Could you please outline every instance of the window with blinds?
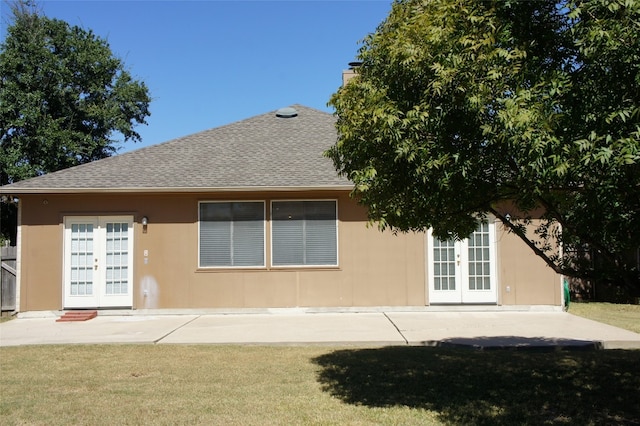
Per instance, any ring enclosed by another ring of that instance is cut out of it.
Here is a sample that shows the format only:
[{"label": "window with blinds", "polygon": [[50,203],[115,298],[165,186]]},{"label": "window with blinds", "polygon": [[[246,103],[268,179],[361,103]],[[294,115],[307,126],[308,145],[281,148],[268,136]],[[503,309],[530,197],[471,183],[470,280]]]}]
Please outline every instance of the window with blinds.
[{"label": "window with blinds", "polygon": [[326,266],[337,266],[337,205],[335,201],[274,201],[271,206],[272,210],[271,214],[272,226],[271,232],[272,238],[272,266],[305,266],[309,265]]},{"label": "window with blinds", "polygon": [[199,208],[199,267],[257,267],[265,265],[265,214],[264,202],[201,202]]}]

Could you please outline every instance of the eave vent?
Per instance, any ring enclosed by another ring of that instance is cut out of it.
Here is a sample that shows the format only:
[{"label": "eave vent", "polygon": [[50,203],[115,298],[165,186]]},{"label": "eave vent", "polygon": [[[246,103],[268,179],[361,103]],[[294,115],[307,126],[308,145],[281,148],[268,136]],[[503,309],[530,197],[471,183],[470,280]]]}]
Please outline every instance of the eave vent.
[{"label": "eave vent", "polygon": [[276,111],[276,117],[283,118],[292,118],[297,116],[298,114],[297,110],[293,108],[289,107],[283,107],[285,108],[281,108]]}]

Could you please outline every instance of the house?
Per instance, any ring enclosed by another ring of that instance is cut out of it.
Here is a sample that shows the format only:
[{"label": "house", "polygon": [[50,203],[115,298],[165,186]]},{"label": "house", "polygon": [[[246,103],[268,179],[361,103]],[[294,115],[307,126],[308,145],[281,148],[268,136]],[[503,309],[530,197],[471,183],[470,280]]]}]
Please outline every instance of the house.
[{"label": "house", "polygon": [[300,105],[296,105],[171,141],[1,187],[0,194],[19,200],[18,261],[18,311],[28,311],[82,308],[178,309],[310,307],[358,309],[368,307],[424,308],[429,306],[474,304],[523,309],[542,306],[560,309],[562,303],[561,278],[530,252],[528,247],[494,220],[484,225],[468,240],[457,242],[436,241],[429,233],[392,234],[367,225],[367,211],[350,198],[351,182],[337,175],[332,164],[322,153],[337,140],[333,115]]}]

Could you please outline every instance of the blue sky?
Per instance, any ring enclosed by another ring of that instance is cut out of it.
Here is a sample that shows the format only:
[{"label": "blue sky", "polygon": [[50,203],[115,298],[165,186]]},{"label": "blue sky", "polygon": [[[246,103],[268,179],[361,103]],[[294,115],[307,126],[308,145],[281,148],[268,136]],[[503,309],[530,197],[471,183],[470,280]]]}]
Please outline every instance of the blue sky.
[{"label": "blue sky", "polygon": [[[114,54],[123,59],[130,72],[148,85],[153,100],[148,125],[136,127],[143,139],[141,143],[123,145],[120,153],[233,122],[297,103],[322,110],[331,111],[326,105],[330,96],[341,85],[341,73],[356,56],[361,40],[385,19],[391,8],[391,0],[371,1],[234,1],[46,1],[38,1],[44,14],[90,30],[108,41]],[[3,21],[2,41],[6,34]]]}]

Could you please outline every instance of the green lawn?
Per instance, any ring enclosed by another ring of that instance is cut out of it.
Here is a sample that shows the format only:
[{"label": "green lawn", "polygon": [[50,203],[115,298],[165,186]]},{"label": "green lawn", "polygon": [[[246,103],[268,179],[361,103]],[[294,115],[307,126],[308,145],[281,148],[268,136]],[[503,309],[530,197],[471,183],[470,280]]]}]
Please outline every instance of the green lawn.
[{"label": "green lawn", "polygon": [[568,311],[569,313],[632,331],[640,334],[640,305],[601,303],[571,303]]}]

